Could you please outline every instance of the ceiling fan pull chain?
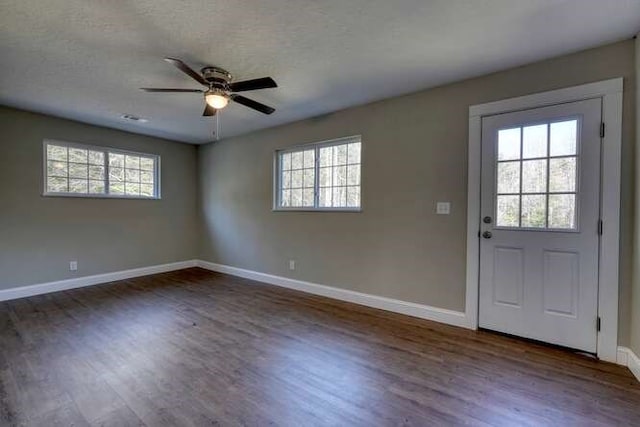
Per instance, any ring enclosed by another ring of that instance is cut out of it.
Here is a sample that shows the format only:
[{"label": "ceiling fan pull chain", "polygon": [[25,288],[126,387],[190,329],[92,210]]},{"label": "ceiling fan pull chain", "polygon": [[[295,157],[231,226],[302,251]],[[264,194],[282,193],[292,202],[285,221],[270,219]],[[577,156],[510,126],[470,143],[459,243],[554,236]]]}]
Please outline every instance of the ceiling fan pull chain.
[{"label": "ceiling fan pull chain", "polygon": [[218,111],[216,115],[216,129],[214,133],[215,135],[215,141],[217,141],[219,140],[220,130],[220,121],[221,111]]}]

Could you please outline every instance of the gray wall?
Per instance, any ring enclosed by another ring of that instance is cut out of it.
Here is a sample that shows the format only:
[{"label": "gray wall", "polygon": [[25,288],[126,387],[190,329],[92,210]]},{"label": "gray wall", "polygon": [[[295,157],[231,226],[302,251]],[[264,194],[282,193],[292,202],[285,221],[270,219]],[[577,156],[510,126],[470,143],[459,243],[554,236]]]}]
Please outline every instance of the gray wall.
[{"label": "gray wall", "polygon": [[[634,229],[635,241],[633,256],[633,284],[631,304],[631,319],[630,342],[630,347],[636,355],[640,355],[640,166],[638,166],[640,162],[640,128],[640,108],[636,107],[636,139],[637,143],[636,148],[635,191],[635,231]],[[637,38],[635,43],[636,89],[636,106],[640,105],[640,39]]]},{"label": "gray wall", "polygon": [[[200,259],[454,310],[464,310],[465,288],[466,189],[468,110],[470,105],[622,76],[625,80],[622,176],[623,180],[620,338],[622,343],[629,342],[633,203],[634,103],[635,94],[634,43],[630,40],[458,83],[337,112],[326,116],[294,123],[199,147],[199,176],[202,229]],[[293,145],[345,136],[361,133],[363,140],[363,213],[289,212],[272,212],[272,162],[274,150]],[[447,216],[434,215],[437,200],[452,202],[452,214]],[[288,259],[297,259],[296,271],[288,271]]]},{"label": "gray wall", "polygon": [[[7,108],[0,109],[0,289],[88,275],[191,259],[195,258],[197,245],[196,208],[196,150],[194,146],[109,129]],[[47,138],[57,139],[159,154],[162,166],[162,200],[143,200],[43,197],[42,141]],[[78,260],[78,271],[74,273],[69,271],[69,260]]]}]

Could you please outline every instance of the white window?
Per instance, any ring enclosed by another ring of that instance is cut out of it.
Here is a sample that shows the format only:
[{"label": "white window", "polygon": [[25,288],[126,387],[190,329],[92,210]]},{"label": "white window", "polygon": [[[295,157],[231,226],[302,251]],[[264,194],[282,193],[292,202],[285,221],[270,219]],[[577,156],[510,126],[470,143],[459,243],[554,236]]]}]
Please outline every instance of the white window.
[{"label": "white window", "polygon": [[355,136],[331,141],[309,144],[276,152],[276,176],[275,209],[280,210],[344,210],[359,211],[361,207],[361,136]]},{"label": "white window", "polygon": [[44,142],[44,195],[57,196],[109,197],[116,198],[143,198],[156,199],[160,198],[159,174],[160,158],[156,155],[136,153],[115,149],[48,140]]}]

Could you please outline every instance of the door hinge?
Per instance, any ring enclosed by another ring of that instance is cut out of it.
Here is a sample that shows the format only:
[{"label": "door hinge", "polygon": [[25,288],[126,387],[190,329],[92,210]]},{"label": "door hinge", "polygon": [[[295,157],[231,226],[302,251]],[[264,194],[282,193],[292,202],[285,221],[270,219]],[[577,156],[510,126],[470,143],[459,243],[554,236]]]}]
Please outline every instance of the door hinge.
[{"label": "door hinge", "polygon": [[600,218],[598,221],[598,235],[603,235],[603,222]]},{"label": "door hinge", "polygon": [[605,123],[603,122],[601,122],[600,129],[600,137],[603,138],[605,137]]},{"label": "door hinge", "polygon": [[597,332],[600,332],[601,330],[601,318],[599,317],[597,317],[596,328],[597,328]]}]

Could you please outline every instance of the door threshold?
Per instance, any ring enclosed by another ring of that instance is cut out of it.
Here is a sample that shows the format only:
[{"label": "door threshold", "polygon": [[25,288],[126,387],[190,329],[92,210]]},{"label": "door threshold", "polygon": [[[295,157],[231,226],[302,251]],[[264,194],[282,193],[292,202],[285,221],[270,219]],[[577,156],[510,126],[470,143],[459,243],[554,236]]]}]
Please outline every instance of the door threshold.
[{"label": "door threshold", "polygon": [[558,350],[563,352],[575,354],[596,360],[600,360],[595,353],[587,352],[583,350],[573,348],[538,340],[493,330],[484,328],[478,328],[478,330],[483,332],[497,335],[540,346],[550,349]]}]

